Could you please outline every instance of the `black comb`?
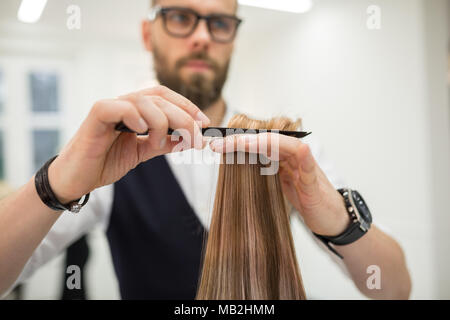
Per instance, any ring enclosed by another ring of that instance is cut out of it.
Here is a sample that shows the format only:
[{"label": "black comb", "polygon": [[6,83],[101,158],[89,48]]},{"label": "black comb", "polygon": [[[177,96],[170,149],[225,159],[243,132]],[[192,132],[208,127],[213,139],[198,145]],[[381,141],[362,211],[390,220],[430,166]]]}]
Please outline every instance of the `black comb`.
[{"label": "black comb", "polygon": [[[273,132],[284,135],[298,138],[302,138],[312,133],[311,132],[297,131],[274,130],[266,129],[254,129],[238,128],[216,127],[209,127],[205,128],[202,128],[202,135],[212,137],[223,137],[234,134],[254,134],[268,132]],[[122,122],[120,122],[115,126],[115,130],[119,131],[124,132],[136,133],[136,132],[130,129]],[[174,134],[177,135],[181,135],[175,130],[169,128],[167,134],[170,135]],[[148,129],[145,133],[137,133],[138,135],[148,135],[149,131]]]}]

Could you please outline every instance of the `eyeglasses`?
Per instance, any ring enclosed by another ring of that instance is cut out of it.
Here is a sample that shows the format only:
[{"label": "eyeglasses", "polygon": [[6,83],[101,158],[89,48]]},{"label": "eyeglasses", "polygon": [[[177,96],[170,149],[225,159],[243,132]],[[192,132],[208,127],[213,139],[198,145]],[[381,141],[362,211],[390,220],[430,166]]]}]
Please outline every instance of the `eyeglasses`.
[{"label": "eyeglasses", "polygon": [[163,19],[163,24],[166,31],[174,37],[183,38],[190,36],[195,30],[200,20],[203,19],[206,21],[208,29],[212,39],[217,42],[226,43],[230,42],[235,38],[236,32],[242,20],[233,15],[219,14],[213,14],[205,16],[199,14],[195,11],[189,8],[177,7],[165,7],[155,6],[151,11],[148,17],[149,21],[154,21],[160,14]]}]

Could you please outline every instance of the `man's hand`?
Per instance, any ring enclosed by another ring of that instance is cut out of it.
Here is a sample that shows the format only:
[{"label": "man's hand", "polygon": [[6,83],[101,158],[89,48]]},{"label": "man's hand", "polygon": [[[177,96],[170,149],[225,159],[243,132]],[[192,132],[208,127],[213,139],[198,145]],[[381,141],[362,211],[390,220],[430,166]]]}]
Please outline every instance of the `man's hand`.
[{"label": "man's hand", "polygon": [[[183,148],[197,147],[203,147],[205,143],[198,122],[203,127],[209,125],[209,119],[192,103],[187,99],[163,86],[159,86],[130,94],[114,99],[100,101],[95,104],[75,135],[52,163],[49,168],[49,180],[52,188],[59,200],[63,203],[76,199],[99,187],[110,184],[118,180],[140,163],[159,155],[171,152],[180,141],[172,141],[171,137],[167,135],[168,127],[186,133],[187,140],[183,139]],[[151,133],[146,136],[139,136],[134,133],[117,132],[114,127],[120,121],[136,132],[142,133],[150,129]]]},{"label": "man's hand", "polygon": [[275,133],[262,133],[258,134],[238,134],[215,140],[211,144],[212,150],[218,152],[232,152],[236,151],[257,152],[273,160],[278,156],[280,167],[279,172],[284,194],[302,216],[306,225],[314,232],[322,235],[335,236],[343,232],[350,223],[349,217],[346,211],[342,197],[330,182],[315,160],[308,145],[303,143],[297,138]]},{"label": "man's hand", "polygon": [[[302,143],[299,139],[274,133],[261,133],[256,135],[245,134],[229,136],[223,139],[213,140],[210,147],[217,152],[232,152],[236,151],[257,152],[273,160],[279,160],[280,168],[279,172],[284,193],[302,216],[306,225],[314,232],[322,235],[335,236],[343,232],[350,222],[342,197],[329,181],[315,160],[308,145]],[[333,247],[344,257],[343,261],[358,289],[368,297],[376,299],[407,299],[411,291],[411,281],[402,249],[396,241],[373,225],[365,236],[351,244]],[[367,285],[367,268],[374,265],[378,266],[382,273],[380,290],[371,290]]]}]

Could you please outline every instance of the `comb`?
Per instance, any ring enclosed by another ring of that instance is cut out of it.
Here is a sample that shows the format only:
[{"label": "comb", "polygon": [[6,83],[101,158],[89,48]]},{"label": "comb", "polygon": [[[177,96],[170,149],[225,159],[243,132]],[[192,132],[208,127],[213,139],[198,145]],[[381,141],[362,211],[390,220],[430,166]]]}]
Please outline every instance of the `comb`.
[{"label": "comb", "polygon": [[[206,128],[202,128],[202,135],[212,137],[223,137],[228,136],[234,134],[254,134],[268,132],[273,132],[284,135],[298,138],[302,138],[312,133],[313,132],[297,131],[276,130],[264,129],[254,129],[238,128],[216,127],[208,127]],[[137,132],[129,129],[122,121],[115,126],[115,130],[122,132],[126,132],[135,133]],[[181,135],[178,131],[169,128],[167,135]],[[137,133],[138,135],[146,135],[150,134],[148,129],[145,133]]]}]

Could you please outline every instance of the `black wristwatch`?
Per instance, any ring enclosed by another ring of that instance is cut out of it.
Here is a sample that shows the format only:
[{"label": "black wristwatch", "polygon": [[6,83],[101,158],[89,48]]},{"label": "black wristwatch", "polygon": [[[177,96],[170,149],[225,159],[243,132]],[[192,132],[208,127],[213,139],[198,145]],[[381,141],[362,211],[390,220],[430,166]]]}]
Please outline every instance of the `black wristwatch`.
[{"label": "black wristwatch", "polygon": [[337,236],[326,236],[313,233],[318,238],[334,253],[342,259],[344,258],[333,248],[328,244],[330,243],[338,245],[344,245],[349,244],[357,240],[367,233],[372,223],[372,217],[368,207],[358,191],[347,188],[337,189],[342,196],[346,207],[350,217],[350,223],[346,230]]}]

